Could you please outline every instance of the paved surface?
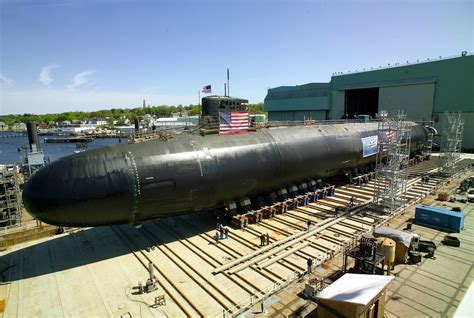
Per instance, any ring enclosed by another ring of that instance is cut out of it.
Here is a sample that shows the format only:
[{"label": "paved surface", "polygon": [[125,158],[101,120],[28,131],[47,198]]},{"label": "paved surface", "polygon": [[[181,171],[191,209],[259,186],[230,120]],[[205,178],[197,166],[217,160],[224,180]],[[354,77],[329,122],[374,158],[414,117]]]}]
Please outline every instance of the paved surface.
[{"label": "paved surface", "polygon": [[[390,284],[385,313],[388,318],[403,317],[452,317],[470,285],[473,283],[474,273],[474,203],[442,202],[436,200],[438,194],[433,194],[425,198],[422,203],[448,209],[455,207],[461,207],[465,216],[465,229],[460,233],[450,233],[461,241],[461,247],[444,246],[441,242],[447,233],[421,226],[413,225],[413,231],[421,235],[421,239],[434,241],[437,247],[435,254],[436,259],[423,257],[422,262],[417,265],[410,265],[398,264],[392,273],[397,277]],[[314,304],[298,296],[303,291],[305,282],[308,277],[275,295],[280,301],[267,303],[264,314],[261,310],[261,304],[257,304],[247,313],[247,317],[280,317],[284,316],[297,317],[316,317]],[[402,229],[406,227],[407,221],[411,221],[415,213],[415,206],[414,205],[388,225],[394,228]],[[324,277],[333,274],[343,266],[340,258],[336,258],[325,268],[319,268],[313,276]],[[447,191],[453,193],[462,179],[469,175],[474,175],[474,171],[472,170],[461,177],[455,179],[448,185],[441,188],[440,192]],[[452,195],[459,199],[465,199],[466,195]]]},{"label": "paved surface", "polygon": [[[162,316],[181,317],[185,316],[222,317],[225,312],[235,313],[262,298],[266,298],[292,281],[305,270],[308,255],[322,260],[328,257],[327,250],[337,249],[343,242],[351,241],[355,232],[369,230],[379,217],[360,216],[354,215],[349,218],[335,216],[335,208],[347,205],[350,200],[350,190],[342,186],[335,195],[249,226],[243,230],[230,229],[230,237],[215,243],[216,221],[209,213],[194,214],[168,219],[145,222],[139,231],[128,225],[91,228],[32,242],[15,245],[12,249],[0,253],[0,271],[12,266],[5,274],[3,281],[8,282],[0,286],[0,299],[6,300],[5,316],[115,316],[127,315],[138,316]],[[149,294],[137,295],[132,288],[148,278],[147,268],[150,261],[154,266],[159,289]],[[215,269],[232,260],[240,261],[256,251],[258,255],[260,269],[247,262],[232,268],[233,273],[225,272],[212,273]],[[317,225],[325,220],[337,222],[319,234],[307,229],[307,220]],[[292,245],[288,255],[277,242],[286,238],[292,239],[295,234],[304,238],[297,241],[296,251]],[[359,203],[370,200],[373,190],[373,184],[356,190]],[[270,244],[264,248],[259,245],[260,236],[269,232]],[[155,296],[165,295],[167,303],[153,308]],[[272,259],[277,252],[284,255]]]},{"label": "paved surface", "polygon": [[[420,226],[413,225],[413,230],[420,235],[422,239],[433,240],[437,246],[435,254],[436,259],[424,258],[419,265],[397,265],[394,272],[396,279],[390,284],[386,312],[389,317],[452,317],[456,309],[473,280],[474,276],[474,203],[465,204],[457,202],[453,203],[437,201],[433,198],[427,198],[426,202],[439,207],[449,209],[455,206],[461,207],[465,216],[465,229],[459,233],[448,234],[458,238],[461,242],[460,247],[444,246],[441,242],[447,233]],[[458,199],[465,198],[465,195],[456,195]],[[403,228],[406,223],[401,223],[397,228]],[[410,211],[406,218],[410,217],[414,211]],[[459,182],[453,182],[452,186],[457,186]]]}]

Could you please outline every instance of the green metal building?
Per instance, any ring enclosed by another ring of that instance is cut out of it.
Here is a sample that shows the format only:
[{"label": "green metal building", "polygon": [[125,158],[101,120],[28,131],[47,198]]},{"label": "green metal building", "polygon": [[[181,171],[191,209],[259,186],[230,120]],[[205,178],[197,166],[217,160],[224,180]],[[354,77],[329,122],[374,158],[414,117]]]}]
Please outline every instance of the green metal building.
[{"label": "green metal building", "polygon": [[298,86],[284,86],[268,90],[264,103],[265,111],[269,113],[268,121],[302,121],[306,119],[324,120],[328,119],[330,108],[330,96],[331,94],[330,83],[312,83]]},{"label": "green metal building", "polygon": [[[296,86],[277,87],[269,90],[265,100],[265,109],[269,114],[269,120],[303,120],[303,116],[315,119],[338,119],[347,117],[351,118],[358,114],[367,114],[374,117],[383,109],[393,114],[402,109],[410,120],[435,120],[435,127],[439,128],[445,112],[461,112],[465,122],[463,141],[463,148],[467,150],[474,150],[474,55],[465,54],[459,57],[429,61],[388,68],[348,74],[333,75],[330,83],[321,83]],[[329,95],[325,94],[329,89]]]}]

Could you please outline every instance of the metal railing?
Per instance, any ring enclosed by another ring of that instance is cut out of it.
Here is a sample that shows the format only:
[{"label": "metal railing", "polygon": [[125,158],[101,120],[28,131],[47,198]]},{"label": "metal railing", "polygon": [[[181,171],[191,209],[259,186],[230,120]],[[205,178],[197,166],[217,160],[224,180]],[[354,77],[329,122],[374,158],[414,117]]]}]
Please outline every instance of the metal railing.
[{"label": "metal railing", "polygon": [[412,62],[408,61],[400,63],[397,62],[393,64],[389,63],[385,66],[373,67],[368,68],[364,68],[361,70],[356,69],[356,70],[344,72],[336,72],[332,73],[333,77],[366,72],[395,68],[405,66],[414,65],[433,62],[438,61],[446,60],[461,57],[470,56],[474,54],[474,53],[465,51],[458,55],[447,56],[445,57],[439,56],[436,58],[429,58],[420,60],[418,59]]}]

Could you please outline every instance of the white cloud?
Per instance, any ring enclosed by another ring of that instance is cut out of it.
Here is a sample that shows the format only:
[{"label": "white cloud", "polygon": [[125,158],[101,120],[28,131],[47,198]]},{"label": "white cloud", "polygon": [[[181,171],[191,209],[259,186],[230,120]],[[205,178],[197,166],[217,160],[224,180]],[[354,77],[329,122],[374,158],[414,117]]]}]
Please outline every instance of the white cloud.
[{"label": "white cloud", "polygon": [[9,86],[13,84],[13,80],[7,77],[1,73],[0,74],[0,82],[7,86]]},{"label": "white cloud", "polygon": [[53,82],[53,79],[51,75],[51,71],[54,69],[59,67],[59,66],[55,64],[50,64],[52,65],[43,66],[42,68],[38,79],[43,85],[48,86]]},{"label": "white cloud", "polygon": [[76,87],[82,86],[86,84],[90,81],[87,77],[95,73],[95,71],[91,70],[87,70],[82,72],[81,72],[73,76],[72,80],[72,84],[68,86],[69,89],[78,88]]},{"label": "white cloud", "polygon": [[188,104],[195,103],[196,96],[174,96],[155,93],[112,91],[95,90],[89,89],[88,90],[52,89],[18,90],[9,89],[4,91],[0,96],[0,103],[4,107],[0,111],[0,115],[27,113],[41,114],[50,113],[59,113],[69,111],[94,111],[102,109],[119,108],[130,108],[141,107],[143,99],[146,99],[147,103],[151,105],[161,105],[165,104],[169,105]]}]

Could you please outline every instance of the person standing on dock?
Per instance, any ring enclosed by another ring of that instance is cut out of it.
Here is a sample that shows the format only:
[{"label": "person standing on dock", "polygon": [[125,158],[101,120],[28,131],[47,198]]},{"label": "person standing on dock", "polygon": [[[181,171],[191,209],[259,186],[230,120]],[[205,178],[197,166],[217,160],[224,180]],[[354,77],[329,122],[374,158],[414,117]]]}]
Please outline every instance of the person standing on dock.
[{"label": "person standing on dock", "polygon": [[260,236],[261,243],[260,246],[264,246],[265,244],[265,235],[262,233]]},{"label": "person standing on dock", "polygon": [[350,206],[353,207],[354,205],[354,196],[352,196],[350,200]]},{"label": "person standing on dock", "polygon": [[269,240],[269,235],[267,232],[265,236],[266,245],[268,245],[270,243]]},{"label": "person standing on dock", "polygon": [[307,229],[309,232],[309,230],[311,226],[311,220],[308,219],[307,222]]},{"label": "person standing on dock", "polygon": [[219,229],[220,239],[224,239],[225,237],[225,230],[223,225],[221,225]]},{"label": "person standing on dock", "polygon": [[307,262],[307,273],[310,274],[312,273],[313,261],[314,260],[310,257],[308,257]]}]

